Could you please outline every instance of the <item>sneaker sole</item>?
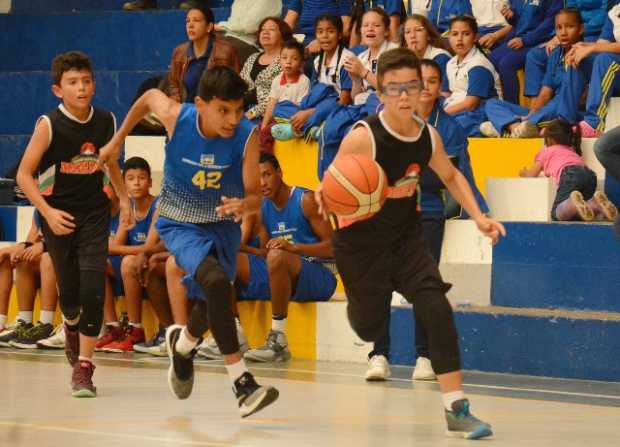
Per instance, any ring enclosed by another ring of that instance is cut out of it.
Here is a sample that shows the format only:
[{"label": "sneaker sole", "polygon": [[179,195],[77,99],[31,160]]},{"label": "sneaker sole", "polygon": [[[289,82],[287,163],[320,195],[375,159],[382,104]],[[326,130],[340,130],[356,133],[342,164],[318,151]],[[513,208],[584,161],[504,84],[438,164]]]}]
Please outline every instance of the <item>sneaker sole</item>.
[{"label": "sneaker sole", "polygon": [[63,345],[47,345],[41,342],[37,342],[37,347],[40,349],[50,349],[57,350],[64,349],[65,346]]},{"label": "sneaker sole", "polygon": [[9,348],[11,347],[10,342],[0,342],[0,347],[5,347]]},{"label": "sneaker sole", "polygon": [[389,376],[388,377],[378,376],[372,376],[368,377],[368,376],[364,379],[368,382],[384,382],[388,380]]},{"label": "sneaker sole", "polygon": [[458,438],[462,439],[475,440],[491,436],[493,435],[491,428],[487,426],[482,426],[472,432],[452,431],[446,431],[446,436],[452,438]]},{"label": "sneaker sole", "polygon": [[81,390],[76,390],[72,392],[72,396],[76,398],[95,398],[96,396],[96,391],[94,391],[87,389],[79,389]]},{"label": "sneaker sole", "polygon": [[432,381],[437,381],[437,377],[434,375],[430,376],[430,375],[428,376],[422,376],[420,377],[412,376],[412,380],[417,381],[427,381],[425,382]]},{"label": "sneaker sole", "polygon": [[277,399],[279,395],[279,391],[272,387],[265,387],[266,391],[263,398],[258,400],[250,407],[244,407],[246,411],[240,410],[242,418],[245,418],[259,411],[272,403]]},{"label": "sneaker sole", "polygon": [[577,213],[583,221],[588,222],[593,221],[594,217],[592,210],[588,206],[585,201],[580,191],[574,191],[570,193],[570,198],[575,207],[576,207]]},{"label": "sneaker sole", "polygon": [[35,343],[21,343],[16,341],[12,341],[9,343],[10,347],[11,347],[19,349],[37,349],[37,345],[35,341]]},{"label": "sneaker sole", "polygon": [[614,204],[609,200],[605,193],[601,191],[597,191],[594,195],[594,199],[597,204],[600,208],[602,212],[606,219],[611,222],[615,221],[618,215],[618,211]]}]

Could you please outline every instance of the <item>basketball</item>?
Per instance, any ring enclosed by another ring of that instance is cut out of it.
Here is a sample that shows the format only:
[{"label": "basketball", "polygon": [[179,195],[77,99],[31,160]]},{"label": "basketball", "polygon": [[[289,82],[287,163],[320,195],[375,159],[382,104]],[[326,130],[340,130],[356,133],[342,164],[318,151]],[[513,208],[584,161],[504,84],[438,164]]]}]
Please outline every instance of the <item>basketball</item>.
[{"label": "basketball", "polygon": [[322,193],[327,210],[342,218],[358,220],[370,217],[379,211],[385,202],[388,187],[387,178],[382,168],[371,158],[363,155],[355,154],[349,154],[336,159],[329,167],[325,173],[322,183],[323,189]]}]

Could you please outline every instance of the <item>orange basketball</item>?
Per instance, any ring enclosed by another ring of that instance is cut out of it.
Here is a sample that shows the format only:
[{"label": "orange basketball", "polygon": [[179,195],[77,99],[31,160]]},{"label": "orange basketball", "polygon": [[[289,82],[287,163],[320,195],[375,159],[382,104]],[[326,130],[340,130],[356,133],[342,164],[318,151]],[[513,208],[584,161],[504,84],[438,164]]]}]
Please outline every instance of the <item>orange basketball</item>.
[{"label": "orange basketball", "polygon": [[367,218],[378,212],[385,202],[388,187],[387,178],[382,168],[371,158],[363,155],[355,154],[349,154],[338,158],[330,165],[324,175],[322,183],[322,193],[327,210],[343,218],[359,220]]}]

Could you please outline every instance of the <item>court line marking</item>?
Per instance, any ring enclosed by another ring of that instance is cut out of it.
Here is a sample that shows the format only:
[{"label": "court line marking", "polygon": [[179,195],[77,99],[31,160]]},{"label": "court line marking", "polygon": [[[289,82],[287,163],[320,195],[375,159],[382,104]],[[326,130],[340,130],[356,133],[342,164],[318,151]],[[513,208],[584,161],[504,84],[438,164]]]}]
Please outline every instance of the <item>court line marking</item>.
[{"label": "court line marking", "polygon": [[115,438],[131,439],[143,441],[153,441],[161,443],[177,445],[192,445],[212,447],[228,447],[241,444],[222,443],[209,441],[197,441],[172,438],[165,438],[125,433],[103,432],[95,430],[89,430],[61,427],[40,425],[36,424],[5,421],[0,421],[0,426],[10,427],[17,427],[21,428],[69,433],[98,436],[105,436]]},{"label": "court line marking", "polygon": [[[571,397],[579,397],[616,400],[620,401],[620,395],[614,395],[576,392],[556,390],[516,387],[497,385],[474,384],[463,382],[463,386],[467,387],[507,391],[553,395],[557,395]],[[259,366],[255,364],[251,364],[251,369],[262,371],[288,372],[306,374],[310,374],[326,376],[346,377],[360,379],[364,379],[363,375],[348,373],[321,371],[287,368],[278,368]],[[95,358],[107,361],[114,361],[128,363],[142,363],[163,364],[167,363],[167,359],[163,357],[148,357],[136,359],[101,357]],[[28,356],[39,356],[59,358],[65,356],[57,354],[33,352],[5,351],[7,352],[0,351],[0,354],[14,354]],[[201,359],[196,362],[197,365],[216,366],[224,367],[222,361],[218,360],[203,360]],[[390,378],[389,381],[408,383],[418,383],[409,379],[397,378]],[[422,383],[435,384],[437,382],[430,381]],[[292,380],[285,378],[275,378],[283,380]]]}]

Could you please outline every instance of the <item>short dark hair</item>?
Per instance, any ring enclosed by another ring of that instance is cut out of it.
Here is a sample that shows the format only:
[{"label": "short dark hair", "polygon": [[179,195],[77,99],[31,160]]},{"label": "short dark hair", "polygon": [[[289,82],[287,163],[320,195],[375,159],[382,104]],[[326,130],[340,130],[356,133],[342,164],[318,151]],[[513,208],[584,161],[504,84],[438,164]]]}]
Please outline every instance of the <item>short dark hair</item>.
[{"label": "short dark hair", "polygon": [[215,19],[214,14],[211,8],[204,4],[200,2],[196,1],[188,1],[189,5],[188,12],[194,9],[200,11],[203,15],[205,17],[205,21],[209,24],[210,23],[214,23]]},{"label": "short dark hair", "polygon": [[572,7],[561,8],[556,14],[555,17],[557,17],[562,14],[566,14],[573,15],[579,24],[584,24],[583,17],[579,9]]},{"label": "short dark hair", "polygon": [[338,34],[342,35],[343,31],[343,22],[340,16],[335,15],[331,14],[323,14],[316,17],[314,24],[315,29],[318,27],[319,23],[325,21],[331,23],[337,30]]},{"label": "short dark hair", "polygon": [[276,171],[277,170],[281,170],[281,168],[278,160],[275,156],[275,155],[267,153],[268,152],[261,152],[260,155],[259,163],[270,163]]},{"label": "short dark hair", "polygon": [[377,82],[380,90],[381,90],[381,86],[384,75],[389,71],[405,68],[410,68],[416,70],[420,79],[421,79],[421,67],[420,62],[416,55],[410,50],[403,48],[396,48],[383,52],[379,58],[377,68]]},{"label": "short dark hair", "polygon": [[61,79],[64,73],[73,69],[80,71],[84,70],[89,71],[94,79],[94,73],[91,60],[86,54],[78,51],[72,51],[64,53],[58,55],[53,59],[51,67],[51,72],[53,84],[60,85]]},{"label": "short dark hair", "polygon": [[123,177],[127,172],[128,170],[135,169],[146,171],[150,179],[151,175],[151,168],[148,162],[144,158],[135,156],[131,157],[125,161],[123,169]]},{"label": "short dark hair", "polygon": [[262,48],[262,46],[260,43],[260,33],[265,23],[269,21],[273,21],[277,26],[283,42],[284,42],[293,38],[293,32],[289,25],[283,20],[277,16],[268,16],[263,19],[260,23],[257,29],[256,38],[256,44]]},{"label": "short dark hair", "polygon": [[458,15],[451,18],[449,22],[449,29],[451,29],[454,23],[461,22],[466,23],[470,28],[473,34],[478,34],[478,29],[479,31],[478,24],[476,18],[472,16],[467,14]]},{"label": "short dark hair", "polygon": [[439,79],[440,83],[443,79],[443,77],[440,65],[434,60],[425,58],[420,60],[420,63],[421,67],[427,66],[433,68],[437,73],[439,77]]},{"label": "short dark hair", "polygon": [[227,101],[243,99],[247,89],[247,85],[237,72],[226,66],[216,66],[205,71],[201,77],[198,88],[198,96],[205,101],[209,101],[216,97],[222,100]]},{"label": "short dark hair", "polygon": [[286,41],[285,41],[282,47],[282,50],[287,49],[293,49],[297,50],[301,58],[301,60],[304,60],[305,52],[305,47],[295,39],[290,39]]}]

